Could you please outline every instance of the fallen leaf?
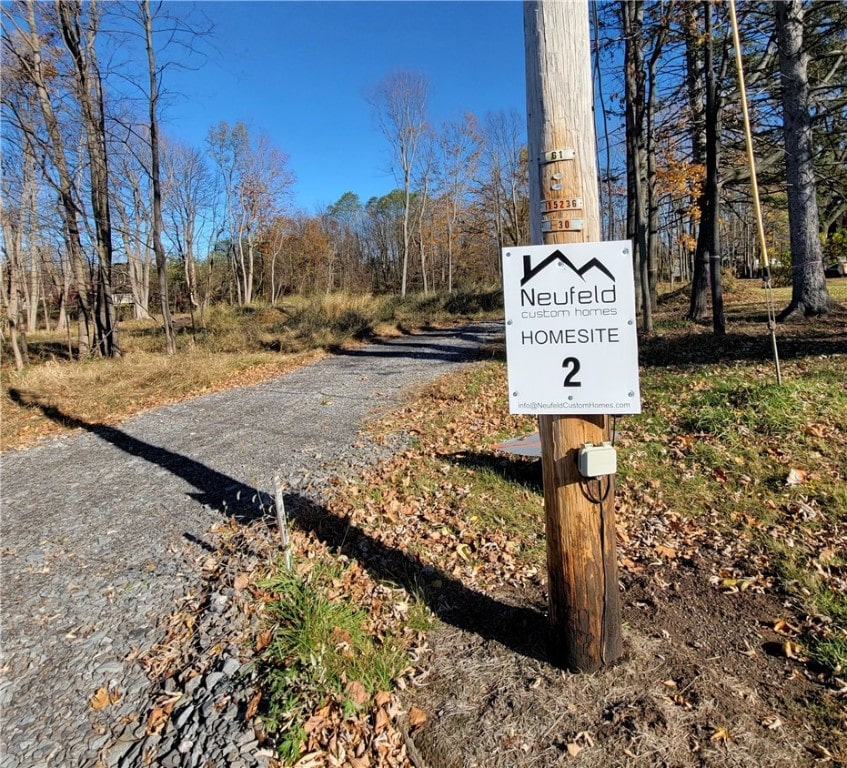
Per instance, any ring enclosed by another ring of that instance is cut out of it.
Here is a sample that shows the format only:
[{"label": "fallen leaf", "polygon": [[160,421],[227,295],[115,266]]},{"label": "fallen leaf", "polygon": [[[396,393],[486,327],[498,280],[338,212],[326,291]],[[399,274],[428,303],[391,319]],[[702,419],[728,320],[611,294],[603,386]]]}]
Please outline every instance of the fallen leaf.
[{"label": "fallen leaf", "polygon": [[718,727],[712,735],[710,739],[712,742],[719,743],[717,742],[725,743],[731,740],[730,732],[724,727]]},{"label": "fallen leaf", "polygon": [[712,471],[712,475],[715,480],[720,484],[726,484],[728,477],[725,471],[721,468],[717,468]]},{"label": "fallen leaf", "polygon": [[383,707],[379,707],[376,712],[374,728],[376,733],[378,734],[390,727],[391,719]]},{"label": "fallen leaf", "polygon": [[424,725],[428,720],[428,716],[426,712],[414,705],[409,712],[409,725],[412,730],[414,730]]},{"label": "fallen leaf", "polygon": [[806,482],[808,474],[806,470],[791,468],[789,471],[786,481],[786,485],[793,486],[801,485]]},{"label": "fallen leaf", "polygon": [[576,734],[575,740],[584,742],[587,747],[594,747],[594,742],[590,734],[586,731],[581,731]]},{"label": "fallen leaf", "polygon": [[260,652],[269,646],[271,642],[273,633],[271,629],[265,629],[256,636],[255,647],[256,652]]},{"label": "fallen leaf", "polygon": [[249,720],[253,718],[258,710],[259,705],[261,701],[262,695],[261,691],[258,691],[251,699],[245,712],[244,719]]},{"label": "fallen leaf", "polygon": [[802,648],[798,643],[788,640],[782,643],[781,648],[783,654],[786,658],[793,659],[799,659],[802,654]]},{"label": "fallen leaf", "polygon": [[625,569],[631,571],[635,573],[640,573],[643,571],[643,567],[639,566],[635,561],[628,557],[623,557],[620,561],[620,566]]},{"label": "fallen leaf", "polygon": [[233,586],[236,591],[240,591],[244,589],[248,586],[250,578],[247,573],[240,573],[235,577]]},{"label": "fallen leaf", "polygon": [[794,636],[799,633],[799,629],[791,624],[786,620],[781,618],[775,620],[772,627],[775,632],[785,636]]},{"label": "fallen leaf", "polygon": [[675,559],[677,556],[677,551],[675,548],[662,545],[656,545],[656,551],[659,556],[669,559]]},{"label": "fallen leaf", "polygon": [[382,707],[386,706],[391,700],[391,694],[386,691],[379,691],[375,697],[375,702],[377,706]]},{"label": "fallen leaf", "polygon": [[574,742],[569,742],[567,745],[567,751],[570,757],[576,757],[583,750],[582,746]]},{"label": "fallen leaf", "polygon": [[105,687],[101,687],[90,699],[89,704],[90,702],[91,707],[98,710],[103,709],[112,703],[110,695],[108,691]]},{"label": "fallen leaf", "polygon": [[360,706],[366,703],[369,698],[369,694],[361,682],[353,680],[348,683],[345,689],[345,694],[356,704]]},{"label": "fallen leaf", "polygon": [[155,707],[150,713],[146,726],[146,734],[150,735],[159,731],[168,721],[171,707]]},{"label": "fallen leaf", "polygon": [[769,730],[776,730],[782,727],[783,724],[780,718],[774,715],[763,718],[761,725]]},{"label": "fallen leaf", "polygon": [[320,714],[316,713],[309,717],[309,718],[302,727],[306,734],[310,734],[321,729],[327,722],[326,718]]}]

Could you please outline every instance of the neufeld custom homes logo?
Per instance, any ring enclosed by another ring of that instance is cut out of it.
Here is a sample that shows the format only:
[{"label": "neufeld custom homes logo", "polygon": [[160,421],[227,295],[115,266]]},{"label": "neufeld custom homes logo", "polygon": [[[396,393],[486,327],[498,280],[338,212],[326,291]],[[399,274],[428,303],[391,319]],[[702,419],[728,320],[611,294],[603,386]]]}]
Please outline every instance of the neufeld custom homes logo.
[{"label": "neufeld custom homes logo", "polygon": [[[597,258],[592,258],[579,268],[561,251],[557,249],[547,256],[535,266],[532,265],[532,256],[528,253],[523,255],[523,275],[520,282],[520,305],[523,310],[531,309],[520,314],[523,319],[534,319],[576,317],[611,316],[617,315],[617,310],[614,306],[617,302],[616,279],[613,273]],[[567,269],[579,277],[586,287],[581,288],[573,284],[564,289],[549,289],[543,280],[544,289],[525,286],[537,276],[553,265]],[[599,284],[586,281],[586,273],[596,271],[606,276],[612,283],[603,287]]]},{"label": "neufeld custom homes logo", "polygon": [[523,256],[524,275],[521,281],[521,286],[524,286],[530,280],[549,266],[557,261],[568,267],[584,281],[584,277],[585,273],[592,269],[598,269],[608,276],[615,283],[615,277],[598,259],[592,258],[581,267],[577,268],[561,251],[557,249],[535,267],[533,268],[531,262],[531,257],[528,253]]}]

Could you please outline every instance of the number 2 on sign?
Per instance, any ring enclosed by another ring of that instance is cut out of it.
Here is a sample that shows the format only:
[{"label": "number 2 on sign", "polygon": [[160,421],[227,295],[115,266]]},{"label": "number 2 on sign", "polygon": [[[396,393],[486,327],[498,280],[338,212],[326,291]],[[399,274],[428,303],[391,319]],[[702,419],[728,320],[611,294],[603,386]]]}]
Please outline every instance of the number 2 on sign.
[{"label": "number 2 on sign", "polygon": [[570,370],[564,380],[563,387],[580,387],[582,382],[574,380],[574,378],[581,368],[579,360],[574,357],[568,357],[563,360],[562,367]]}]

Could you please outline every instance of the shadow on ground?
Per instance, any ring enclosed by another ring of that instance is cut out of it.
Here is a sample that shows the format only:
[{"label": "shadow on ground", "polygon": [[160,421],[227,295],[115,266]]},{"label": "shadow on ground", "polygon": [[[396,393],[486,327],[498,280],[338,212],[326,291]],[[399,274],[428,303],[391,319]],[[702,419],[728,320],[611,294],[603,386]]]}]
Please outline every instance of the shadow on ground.
[{"label": "shadow on ground", "polygon": [[[641,365],[648,367],[659,367],[669,365],[687,365],[696,366],[723,362],[744,361],[768,363],[774,358],[770,334],[763,325],[761,334],[751,333],[729,333],[719,338],[707,333],[691,333],[684,335],[650,337],[639,341],[639,357]],[[795,333],[789,337],[776,333],[779,355],[782,360],[792,360],[824,355],[847,354],[847,335],[844,328],[818,327],[807,333]]]},{"label": "shadow on ground", "polygon": [[453,362],[465,362],[470,360],[490,358],[492,354],[491,349],[486,346],[476,349],[465,347],[457,347],[453,344],[440,342],[446,339],[460,339],[477,343],[479,339],[479,332],[463,329],[454,330],[424,330],[398,338],[379,338],[369,341],[367,346],[355,348],[334,347],[330,350],[335,354],[344,357],[382,359],[430,359],[434,361]]},{"label": "shadow on ground", "polygon": [[499,454],[482,452],[463,451],[454,453],[440,455],[439,458],[468,469],[488,471],[500,476],[507,481],[522,486],[539,493],[543,493],[542,461],[526,459],[511,459]]},{"label": "shadow on ground", "polygon": [[[415,555],[388,546],[366,533],[349,519],[336,516],[323,506],[298,493],[288,493],[284,499],[286,510],[293,525],[305,532],[309,532],[333,549],[359,562],[375,580],[393,582],[420,598],[440,620],[457,628],[497,642],[523,656],[549,662],[545,649],[548,623],[541,609],[515,606],[474,590]],[[12,389],[8,394],[15,402],[28,407],[37,407],[49,418],[65,426],[85,430],[129,455],[138,457],[184,480],[197,490],[189,495],[197,501],[247,524],[266,517],[272,508],[271,498],[267,493],[243,483],[194,459],[138,439],[115,427],[81,420],[64,413],[57,408],[32,401],[18,390]]]}]

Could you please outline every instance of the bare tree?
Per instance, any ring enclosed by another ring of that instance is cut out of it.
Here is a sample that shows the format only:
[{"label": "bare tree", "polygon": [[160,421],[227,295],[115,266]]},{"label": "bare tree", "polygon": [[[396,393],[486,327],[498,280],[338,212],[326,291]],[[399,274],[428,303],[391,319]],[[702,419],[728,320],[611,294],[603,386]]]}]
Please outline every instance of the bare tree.
[{"label": "bare tree", "polygon": [[417,166],[422,138],[428,129],[426,117],[428,90],[428,83],[420,73],[401,71],[388,76],[378,84],[369,99],[381,131],[391,147],[396,178],[401,185],[404,197],[402,269],[401,276],[401,297],[405,297],[407,290],[408,262],[411,239],[410,225],[411,215],[412,185]]},{"label": "bare tree", "polygon": [[[12,105],[12,115],[23,140],[30,145],[41,167],[43,176],[55,189],[60,201],[59,208],[62,217],[63,235],[69,254],[76,286],[78,330],[77,339],[77,353],[82,359],[90,353],[91,325],[90,281],[82,244],[80,223],[81,205],[78,199],[73,170],[61,124],[51,97],[56,90],[54,84],[58,70],[56,62],[52,60],[53,50],[48,48],[45,62],[45,29],[56,28],[59,24],[50,5],[36,5],[31,1],[3,8],[3,19],[9,31],[3,37],[5,71],[11,63],[24,88],[31,88],[39,109],[43,125],[43,134],[31,119]],[[36,17],[36,7],[47,19],[42,29]],[[10,104],[8,93],[4,93],[4,105]]]},{"label": "bare tree", "polygon": [[529,182],[527,149],[524,139],[526,132],[523,118],[514,110],[489,113],[486,116],[482,151],[480,161],[480,173],[482,177],[479,181],[476,192],[481,199],[481,205],[488,210],[495,239],[494,264],[498,274],[500,269],[500,251],[504,246],[529,242]]},{"label": "bare tree", "polygon": [[149,176],[146,165],[141,158],[149,153],[149,147],[146,139],[142,139],[132,127],[123,133],[112,155],[113,192],[113,209],[116,215],[124,252],[127,259],[127,273],[133,304],[134,319],[151,319],[149,308],[150,280],[153,252],[150,240],[150,225]]},{"label": "bare tree", "polygon": [[429,285],[426,260],[427,242],[433,240],[425,235],[426,218],[430,201],[430,186],[435,170],[436,161],[434,136],[428,129],[422,137],[420,156],[420,161],[415,181],[416,191],[414,197],[414,213],[423,290],[424,294],[429,293]]},{"label": "bare tree", "polygon": [[80,108],[86,141],[89,166],[91,203],[95,227],[95,243],[98,259],[96,302],[95,301],[98,350],[105,356],[112,357],[120,356],[117,319],[112,294],[112,259],[113,255],[108,163],[102,78],[97,59],[95,43],[99,19],[99,11],[95,2],[90,2],[87,7],[88,13],[83,17],[83,5],[77,0],[55,0],[63,42],[72,59],[77,98]]},{"label": "bare tree", "polygon": [[268,137],[262,134],[252,137],[244,123],[236,123],[233,127],[222,121],[209,131],[208,142],[209,150],[221,174],[226,202],[226,217],[229,237],[231,264],[239,304],[249,304],[253,299],[257,260],[260,256],[259,244],[263,229],[281,213],[295,178],[287,167],[288,156],[272,145]]},{"label": "bare tree", "polygon": [[644,63],[644,0],[623,0],[620,4],[622,27],[625,40],[624,64],[625,72],[625,105],[627,160],[627,230],[634,242],[633,260],[643,331],[652,332],[652,320],[648,273],[649,251],[649,202],[646,138],[652,127],[647,123],[646,106],[646,83]]},{"label": "bare tree", "polygon": [[441,167],[441,176],[440,191],[446,202],[445,210],[447,233],[447,291],[453,293],[453,281],[456,237],[460,214],[466,204],[472,181],[476,175],[480,159],[482,138],[478,122],[475,116],[469,113],[460,121],[444,123],[440,137]]},{"label": "bare tree", "polygon": [[159,80],[161,73],[157,67],[153,39],[153,21],[148,0],[141,0],[140,9],[145,35],[145,46],[148,68],[148,104],[150,151],[150,175],[152,188],[151,225],[151,236],[156,262],[160,300],[166,343],[167,355],[174,355],[176,348],[168,293],[167,270],[167,261],[162,239],[163,222],[162,213],[162,194],[160,174],[160,148],[158,116],[159,110]]},{"label": "bare tree", "polygon": [[198,150],[183,144],[169,142],[165,145],[162,159],[165,170],[165,205],[170,226],[170,237],[182,264],[193,327],[195,322],[195,311],[201,308],[196,262],[198,241],[202,233],[203,225],[207,223],[206,215],[211,209],[212,178],[202,153]]},{"label": "bare tree", "polygon": [[0,273],[0,298],[6,310],[6,320],[9,331],[9,341],[12,348],[16,368],[21,371],[26,361],[26,329],[21,304],[25,274],[22,255],[24,248],[25,234],[32,238],[33,232],[27,232],[28,211],[34,203],[35,187],[35,159],[29,144],[24,144],[20,175],[15,185],[18,189],[14,191],[5,156],[4,158],[2,180],[2,195],[0,199],[0,224],[3,237],[3,249],[5,257],[5,274]]}]

